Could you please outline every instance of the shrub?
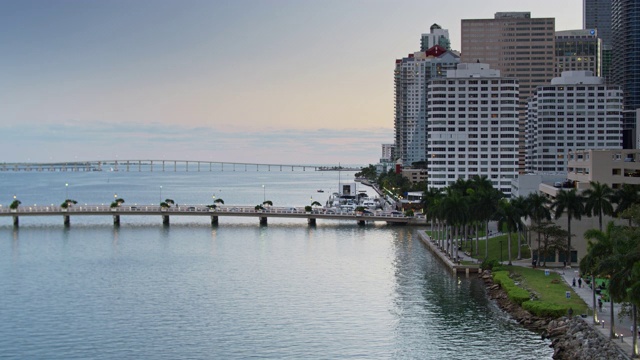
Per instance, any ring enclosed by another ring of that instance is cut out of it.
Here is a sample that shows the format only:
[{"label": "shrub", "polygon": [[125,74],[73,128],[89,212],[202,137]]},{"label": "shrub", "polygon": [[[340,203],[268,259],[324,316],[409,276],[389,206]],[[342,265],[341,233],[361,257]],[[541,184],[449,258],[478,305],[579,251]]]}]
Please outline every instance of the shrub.
[{"label": "shrub", "polygon": [[530,300],[522,303],[523,310],[524,309],[536,316],[541,317],[557,318],[566,315],[568,310],[568,307],[543,302],[539,301],[534,301]]},{"label": "shrub", "polygon": [[481,263],[481,268],[484,270],[496,270],[496,271],[500,268],[500,264],[498,260],[494,259],[490,260],[486,259]]},{"label": "shrub", "polygon": [[415,210],[409,209],[405,211],[405,216],[409,217],[413,217],[414,215],[414,211]]},{"label": "shrub", "polygon": [[312,206],[308,205],[307,206],[306,205],[304,209],[305,211],[306,212],[311,212],[312,210]]},{"label": "shrub", "polygon": [[497,271],[493,272],[493,281],[500,285],[504,289],[507,294],[508,298],[514,302],[520,305],[525,302],[530,300],[530,294],[525,290],[515,285],[514,281],[509,276],[509,271]]}]

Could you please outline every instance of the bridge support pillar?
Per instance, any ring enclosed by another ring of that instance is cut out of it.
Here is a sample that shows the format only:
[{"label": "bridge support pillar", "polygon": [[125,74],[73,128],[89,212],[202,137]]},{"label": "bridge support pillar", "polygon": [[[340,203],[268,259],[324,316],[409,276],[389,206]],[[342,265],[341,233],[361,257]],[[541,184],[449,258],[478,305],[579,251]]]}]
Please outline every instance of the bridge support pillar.
[{"label": "bridge support pillar", "polygon": [[465,269],[465,274],[466,278],[469,278],[470,273],[470,269],[468,267],[466,268]]},{"label": "bridge support pillar", "polygon": [[359,226],[365,226],[365,220],[358,220],[357,222]]},{"label": "bridge support pillar", "polygon": [[70,226],[70,216],[68,215],[64,215],[63,218],[64,226]]},{"label": "bridge support pillar", "polygon": [[163,225],[168,225],[170,224],[170,220],[168,219],[170,219],[169,215],[162,215],[162,221]]},{"label": "bridge support pillar", "polygon": [[18,227],[19,225],[19,217],[15,215],[13,217],[13,223],[14,227]]},{"label": "bridge support pillar", "polygon": [[118,215],[113,215],[113,223],[115,226],[119,226],[120,224],[120,216]]},{"label": "bridge support pillar", "polygon": [[211,216],[211,225],[213,226],[217,226],[218,224],[218,216]]},{"label": "bridge support pillar", "polygon": [[313,226],[317,225],[316,224],[316,218],[308,218],[308,225]]},{"label": "bridge support pillar", "polygon": [[260,224],[261,225],[267,225],[267,217],[261,217],[259,218]]}]

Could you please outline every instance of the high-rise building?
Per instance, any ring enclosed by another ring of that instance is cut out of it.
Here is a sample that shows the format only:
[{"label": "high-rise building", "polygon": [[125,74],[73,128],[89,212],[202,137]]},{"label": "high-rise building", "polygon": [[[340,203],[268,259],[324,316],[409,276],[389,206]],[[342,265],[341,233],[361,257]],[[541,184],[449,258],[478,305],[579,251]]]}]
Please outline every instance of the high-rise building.
[{"label": "high-rise building", "polygon": [[529,102],[528,106],[526,167],[528,172],[544,173],[567,172],[567,155],[570,151],[596,149],[622,149],[622,92],[620,86],[607,84],[599,77],[595,77],[591,71],[568,71],[562,73],[562,77],[554,78],[549,85],[539,86]]},{"label": "high-rise building", "polygon": [[624,94],[623,107],[623,148],[638,148],[638,136],[636,110],[640,108],[640,45],[640,1],[634,0],[612,0],[611,14],[612,46],[614,51],[612,55],[611,78],[613,83],[621,85]]},{"label": "high-rise building", "polygon": [[449,33],[447,29],[442,29],[440,25],[434,23],[430,28],[430,33],[426,33],[422,34],[421,39],[421,44],[420,51],[426,51],[434,46],[438,45],[450,51],[450,42]]},{"label": "high-rise building", "polygon": [[555,18],[531,18],[530,12],[497,12],[493,19],[464,19],[461,23],[462,56],[460,62],[467,63],[479,62],[488,63],[491,67],[500,71],[503,77],[514,77],[519,80],[520,90],[519,102],[520,120],[519,169],[524,172],[525,145],[524,136],[527,98],[531,95],[537,86],[547,83],[554,77],[555,53]]},{"label": "high-rise building", "polygon": [[393,144],[382,144],[382,148],[381,161],[384,160],[388,162],[389,161],[394,161],[394,151],[395,145]]},{"label": "high-rise building", "polygon": [[554,73],[556,77],[560,77],[563,71],[590,71],[598,76],[602,77],[601,70],[601,40],[597,35],[597,31],[593,29],[569,30],[556,32],[555,51],[555,66]]},{"label": "high-rise building", "polygon": [[490,69],[487,63],[458,64],[457,70],[448,70],[446,78],[432,79],[428,85],[428,129],[429,139],[427,168],[429,187],[442,188],[449,186],[459,179],[470,179],[476,176],[485,176],[491,180],[495,188],[500,190],[509,196],[511,191],[511,180],[518,175],[518,105],[519,87],[517,78],[502,78],[499,70]]},{"label": "high-rise building", "polygon": [[416,52],[396,61],[394,73],[395,91],[395,115],[394,119],[395,141],[395,158],[400,159],[405,166],[410,166],[414,163],[425,161],[427,156],[427,109],[426,105],[427,93],[426,84],[431,79],[445,76],[448,69],[455,69],[460,57],[438,45],[424,52]]},{"label": "high-rise building", "polygon": [[612,0],[583,0],[583,29],[597,29],[598,37],[603,40],[603,45],[611,46],[612,42],[611,23],[611,16]]}]

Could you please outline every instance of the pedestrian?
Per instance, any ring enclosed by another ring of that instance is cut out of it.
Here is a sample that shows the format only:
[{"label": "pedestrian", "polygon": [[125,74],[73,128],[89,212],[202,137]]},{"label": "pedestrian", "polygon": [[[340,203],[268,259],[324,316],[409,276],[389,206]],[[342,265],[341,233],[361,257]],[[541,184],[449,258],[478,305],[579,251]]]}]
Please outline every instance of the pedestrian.
[{"label": "pedestrian", "polygon": [[582,280],[580,277],[578,280],[578,286],[580,289],[582,284]]},{"label": "pedestrian", "polygon": [[602,311],[603,303],[601,298],[598,298],[598,305],[600,313]]},{"label": "pedestrian", "polygon": [[577,279],[573,278],[572,285],[574,288],[576,285],[576,280]]}]

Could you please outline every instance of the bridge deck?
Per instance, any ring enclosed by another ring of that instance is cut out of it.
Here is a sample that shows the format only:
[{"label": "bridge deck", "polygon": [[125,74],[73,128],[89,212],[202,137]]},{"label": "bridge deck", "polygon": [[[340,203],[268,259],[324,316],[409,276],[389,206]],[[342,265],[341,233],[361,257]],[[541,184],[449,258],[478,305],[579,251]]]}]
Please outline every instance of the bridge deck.
[{"label": "bridge deck", "polygon": [[76,216],[196,216],[223,217],[288,218],[311,219],[365,221],[385,221],[389,223],[425,224],[424,218],[416,217],[407,217],[403,215],[386,213],[366,214],[361,214],[349,211],[337,211],[326,209],[318,209],[306,213],[303,208],[272,207],[261,211],[249,206],[223,206],[213,210],[201,205],[184,205],[163,209],[157,205],[131,205],[112,208],[107,205],[75,205],[66,209],[56,206],[20,206],[17,210],[12,210],[5,207],[0,209],[0,217],[47,216],[61,216],[65,217]]},{"label": "bridge deck", "polygon": [[33,171],[40,172],[79,172],[102,171],[147,172],[185,172],[240,171],[353,171],[359,171],[362,167],[351,167],[304,164],[269,164],[224,162],[189,160],[107,160],[64,162],[42,163],[0,163],[0,171],[23,172],[29,172]]}]

